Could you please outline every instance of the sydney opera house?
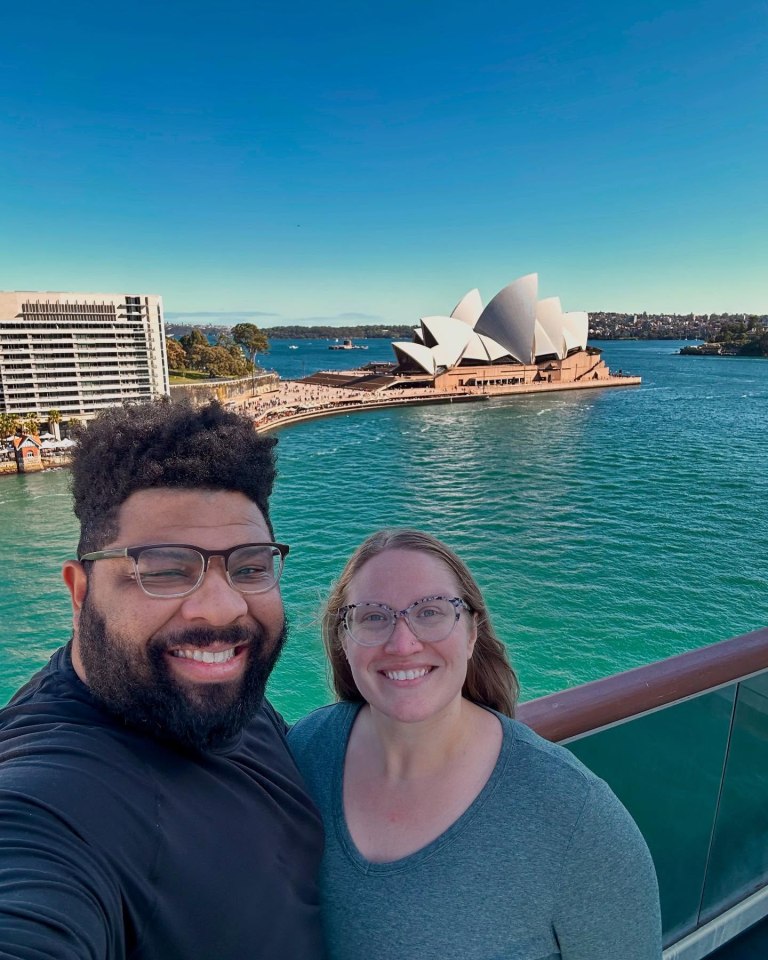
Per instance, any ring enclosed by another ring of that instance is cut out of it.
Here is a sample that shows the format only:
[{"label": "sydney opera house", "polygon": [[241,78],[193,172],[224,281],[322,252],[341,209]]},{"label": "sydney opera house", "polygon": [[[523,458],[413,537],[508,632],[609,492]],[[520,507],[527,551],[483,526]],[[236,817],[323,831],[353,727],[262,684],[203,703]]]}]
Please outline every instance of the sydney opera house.
[{"label": "sydney opera house", "polygon": [[541,389],[559,389],[639,383],[638,378],[612,375],[597,348],[588,346],[588,313],[564,311],[558,297],[538,299],[538,274],[529,274],[506,286],[484,307],[479,291],[474,288],[462,298],[449,315],[426,316],[421,319],[410,342],[392,342],[396,363],[366,365],[365,376],[333,373],[316,374],[306,380],[389,395],[418,387],[443,394],[484,395],[525,392]]},{"label": "sydney opera house", "polygon": [[588,318],[587,312],[564,312],[557,296],[538,300],[538,275],[529,274],[506,286],[484,308],[478,289],[472,290],[461,299],[449,316],[425,316],[415,329],[413,342],[393,342],[398,374],[427,374],[439,390],[473,387],[489,388],[527,383],[604,379],[611,376],[597,349],[587,348]]},{"label": "sydney opera house", "polygon": [[456,305],[449,316],[422,317],[411,342],[393,342],[397,364],[392,372],[401,380],[428,379],[437,391],[501,393],[545,385],[602,386],[617,381],[601,358],[601,350],[586,345],[590,318],[582,311],[563,311],[559,297],[538,298],[538,274],[532,273],[506,286],[484,307],[478,290],[470,290]]}]

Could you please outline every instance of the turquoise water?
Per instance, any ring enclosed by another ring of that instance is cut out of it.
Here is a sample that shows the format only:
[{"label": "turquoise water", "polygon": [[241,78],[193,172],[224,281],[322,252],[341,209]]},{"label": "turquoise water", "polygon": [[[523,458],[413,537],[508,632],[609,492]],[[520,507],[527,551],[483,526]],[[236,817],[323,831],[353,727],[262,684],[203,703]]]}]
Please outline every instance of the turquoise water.
[{"label": "turquoise water", "polygon": [[[341,415],[280,430],[280,474],[272,512],[277,534],[292,547],[285,574],[284,595],[292,626],[291,641],[271,683],[271,697],[291,720],[329,698],[315,620],[320,600],[349,553],[366,534],[383,525],[408,524],[428,529],[445,539],[467,560],[484,589],[498,632],[509,645],[526,699],[768,625],[768,468],[766,445],[768,362],[759,359],[680,358],[676,342],[601,343],[610,366],[644,376],[642,387],[509,398],[474,404],[400,409]],[[0,700],[8,696],[68,633],[69,608],[58,571],[77,539],[68,504],[67,471],[0,479],[2,585],[0,607],[4,627]],[[351,356],[327,351],[327,344],[301,341],[298,351],[278,343],[265,363],[291,376],[313,369],[391,357],[389,345],[381,342]]]}]

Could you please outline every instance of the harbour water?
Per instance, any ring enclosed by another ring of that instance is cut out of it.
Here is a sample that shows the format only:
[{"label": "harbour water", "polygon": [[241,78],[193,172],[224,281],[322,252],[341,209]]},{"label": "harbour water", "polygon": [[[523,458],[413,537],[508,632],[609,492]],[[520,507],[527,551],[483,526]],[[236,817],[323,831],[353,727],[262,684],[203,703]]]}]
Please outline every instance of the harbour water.
[{"label": "harbour water", "polygon": [[[291,640],[271,682],[271,698],[290,720],[329,699],[316,619],[320,601],[350,552],[365,535],[383,525],[414,525],[440,535],[467,560],[486,593],[497,631],[508,644],[526,699],[768,625],[768,443],[768,360],[678,357],[679,342],[600,342],[610,367],[643,376],[643,386],[498,399],[476,404],[431,406],[351,413],[296,425],[279,431],[279,478],[272,511],[278,537],[292,545],[282,586],[291,624]],[[70,509],[67,470],[0,480],[1,639],[0,701],[4,701],[68,634],[69,606],[58,569],[74,549],[77,528]],[[288,377],[392,356],[387,341],[368,341],[368,351],[327,351],[327,341],[295,341],[298,350],[278,341],[264,363]]]}]

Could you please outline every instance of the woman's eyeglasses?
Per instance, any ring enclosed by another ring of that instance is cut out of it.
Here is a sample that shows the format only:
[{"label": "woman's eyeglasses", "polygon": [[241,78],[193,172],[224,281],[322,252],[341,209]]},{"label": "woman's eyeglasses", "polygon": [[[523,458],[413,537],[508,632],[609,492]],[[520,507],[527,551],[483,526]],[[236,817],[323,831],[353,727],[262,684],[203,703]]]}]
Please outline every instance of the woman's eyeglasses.
[{"label": "woman's eyeglasses", "polygon": [[416,638],[427,643],[439,642],[447,638],[460,617],[462,609],[471,610],[463,599],[457,597],[431,596],[415,601],[407,607],[398,611],[385,604],[373,602],[347,605],[339,609],[338,616],[352,640],[360,645],[371,647],[385,644],[394,633],[397,619],[402,618]]}]

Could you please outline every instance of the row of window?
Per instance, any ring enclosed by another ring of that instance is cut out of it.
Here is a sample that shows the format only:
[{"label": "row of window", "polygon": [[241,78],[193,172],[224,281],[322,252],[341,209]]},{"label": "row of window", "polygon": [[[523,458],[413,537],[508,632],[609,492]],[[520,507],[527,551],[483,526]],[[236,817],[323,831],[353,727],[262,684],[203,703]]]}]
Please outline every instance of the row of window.
[{"label": "row of window", "polygon": [[60,344],[83,343],[115,343],[139,346],[144,345],[147,341],[143,331],[123,330],[109,332],[109,333],[79,330],[71,332],[53,331],[35,336],[20,337],[14,340],[7,338],[0,338],[0,349],[8,350],[30,348],[44,350],[46,346],[55,346]]},{"label": "row of window", "polygon": [[31,377],[38,373],[53,373],[57,372],[75,374],[102,372],[106,375],[119,375],[123,370],[140,369],[149,370],[149,365],[144,361],[128,358],[103,358],[96,362],[72,362],[66,363],[62,361],[31,365],[27,363],[7,363],[0,366],[0,376],[11,375],[15,373]]},{"label": "row of window", "polygon": [[0,347],[13,348],[20,346],[31,345],[37,346],[42,344],[82,340],[87,342],[96,339],[108,342],[118,339],[125,341],[140,343],[147,342],[152,335],[140,327],[122,326],[118,328],[104,325],[87,329],[81,326],[64,329],[60,327],[46,329],[35,333],[9,334],[0,330]]},{"label": "row of window", "polygon": [[0,350],[0,363],[4,357],[9,360],[36,359],[43,361],[58,357],[76,358],[79,356],[102,355],[106,352],[110,352],[117,356],[131,355],[136,356],[148,356],[150,352],[141,345],[135,345],[128,343],[90,343],[60,344],[49,350],[33,350],[20,348]]},{"label": "row of window", "polygon": [[89,303],[77,301],[72,302],[52,301],[28,301],[22,303],[22,312],[38,313],[91,313],[95,314],[113,311],[124,304],[128,307],[142,306],[142,298],[138,296],[127,296],[115,303]]},{"label": "row of window", "polygon": [[7,390],[17,391],[21,389],[44,388],[49,389],[64,388],[73,385],[92,383],[101,383],[150,382],[147,370],[132,370],[122,372],[118,381],[113,377],[103,377],[96,379],[92,379],[93,373],[87,381],[71,374],[59,376],[51,375],[39,376],[31,379],[14,376],[3,377],[4,384]]},{"label": "row of window", "polygon": [[26,393],[5,397],[4,406],[8,412],[26,412],[37,405],[44,406],[49,410],[54,405],[58,410],[68,403],[79,403],[83,404],[99,400],[110,399],[118,401],[138,397],[152,397],[150,389],[137,385],[134,389],[114,390],[90,390],[86,393],[80,392],[72,392],[61,394]]},{"label": "row of window", "polygon": [[40,385],[22,390],[14,389],[6,390],[5,394],[10,402],[11,398],[20,403],[29,397],[44,396],[49,398],[86,396],[92,394],[118,394],[139,391],[148,393],[151,389],[151,383],[145,379],[136,379],[119,385],[102,383],[83,385],[74,384],[55,388],[50,386]]},{"label": "row of window", "polygon": [[120,328],[126,328],[139,330],[143,329],[143,318],[139,316],[115,316],[100,322],[96,322],[74,316],[69,320],[58,318],[43,319],[38,317],[35,323],[32,319],[25,321],[6,320],[0,321],[0,339],[19,333],[27,333],[49,327],[53,330],[72,329],[81,329],[86,332],[93,330],[112,330]]},{"label": "row of window", "polygon": [[95,348],[32,354],[19,352],[0,354],[0,366],[29,366],[34,365],[49,366],[59,360],[62,365],[74,365],[80,363],[95,363],[112,360],[118,361],[149,362],[149,358],[145,351],[137,351],[129,349],[116,350],[112,347]]},{"label": "row of window", "polygon": [[35,314],[46,313],[56,314],[65,313],[85,313],[94,314],[114,312],[116,308],[116,304],[91,304],[75,302],[39,302],[22,302],[22,312]]},{"label": "row of window", "polygon": [[83,385],[93,383],[105,385],[115,388],[125,384],[130,385],[141,383],[157,382],[144,371],[132,371],[127,374],[118,378],[96,377],[91,376],[86,379],[76,378],[61,379],[49,378],[23,382],[17,381],[6,381],[3,386],[6,392],[18,393],[20,391],[41,389],[54,392],[58,389],[80,389]]}]

